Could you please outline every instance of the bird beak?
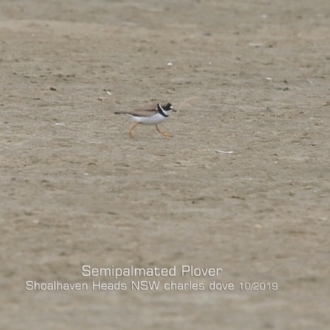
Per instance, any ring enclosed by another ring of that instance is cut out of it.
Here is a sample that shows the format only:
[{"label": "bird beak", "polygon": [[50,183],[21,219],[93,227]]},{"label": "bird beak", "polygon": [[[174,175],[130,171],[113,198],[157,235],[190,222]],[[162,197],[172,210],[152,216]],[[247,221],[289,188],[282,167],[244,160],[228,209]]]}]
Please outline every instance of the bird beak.
[{"label": "bird beak", "polygon": [[177,110],[173,109],[172,110],[173,112],[177,112]]}]

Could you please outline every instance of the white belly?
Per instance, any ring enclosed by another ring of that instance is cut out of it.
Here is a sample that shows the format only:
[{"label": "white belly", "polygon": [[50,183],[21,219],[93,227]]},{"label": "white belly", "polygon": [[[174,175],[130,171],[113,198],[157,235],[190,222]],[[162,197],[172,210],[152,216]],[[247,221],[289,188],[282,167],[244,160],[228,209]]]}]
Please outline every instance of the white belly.
[{"label": "white belly", "polygon": [[131,117],[133,121],[143,124],[152,125],[160,124],[162,122],[167,118],[163,116],[162,115],[158,113],[150,117],[141,117],[129,116]]}]

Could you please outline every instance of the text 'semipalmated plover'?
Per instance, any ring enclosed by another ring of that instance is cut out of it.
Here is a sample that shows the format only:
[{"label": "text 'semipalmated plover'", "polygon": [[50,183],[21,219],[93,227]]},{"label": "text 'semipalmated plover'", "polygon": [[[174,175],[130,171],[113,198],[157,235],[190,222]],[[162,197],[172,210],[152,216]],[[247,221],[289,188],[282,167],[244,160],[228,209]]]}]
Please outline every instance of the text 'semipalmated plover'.
[{"label": "text 'semipalmated plover'", "polygon": [[166,119],[172,111],[176,112],[171,103],[157,103],[159,104],[152,105],[147,107],[141,108],[131,111],[125,111],[115,112],[115,114],[119,114],[128,115],[136,123],[132,127],[128,133],[131,138],[132,136],[132,131],[138,124],[155,125],[158,132],[162,134],[164,137],[168,138],[170,135],[159,130],[158,125]]}]

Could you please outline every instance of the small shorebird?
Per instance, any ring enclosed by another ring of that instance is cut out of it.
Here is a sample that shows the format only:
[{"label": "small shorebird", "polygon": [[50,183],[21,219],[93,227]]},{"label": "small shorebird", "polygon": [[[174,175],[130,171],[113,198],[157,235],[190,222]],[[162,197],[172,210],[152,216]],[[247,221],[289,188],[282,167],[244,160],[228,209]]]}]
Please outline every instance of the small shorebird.
[{"label": "small shorebird", "polygon": [[132,136],[132,131],[138,124],[155,125],[158,132],[162,134],[166,138],[170,137],[170,135],[159,130],[158,125],[166,119],[172,111],[176,112],[171,103],[160,103],[130,111],[125,111],[115,112],[115,114],[120,114],[127,115],[136,123],[132,127],[128,133],[131,138]]}]

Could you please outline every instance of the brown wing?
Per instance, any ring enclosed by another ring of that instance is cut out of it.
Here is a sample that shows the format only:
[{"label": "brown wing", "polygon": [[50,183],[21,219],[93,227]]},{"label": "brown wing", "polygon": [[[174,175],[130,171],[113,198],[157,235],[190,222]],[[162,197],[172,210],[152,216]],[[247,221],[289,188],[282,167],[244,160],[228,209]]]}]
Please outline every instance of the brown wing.
[{"label": "brown wing", "polygon": [[147,117],[151,116],[157,113],[157,104],[151,104],[151,105],[128,112],[128,114],[133,115],[131,116]]},{"label": "brown wing", "polygon": [[157,113],[157,104],[152,104],[154,105],[147,106],[142,108],[136,109],[132,111],[120,112],[115,112],[115,114],[126,114],[134,116],[145,117],[151,116]]}]

